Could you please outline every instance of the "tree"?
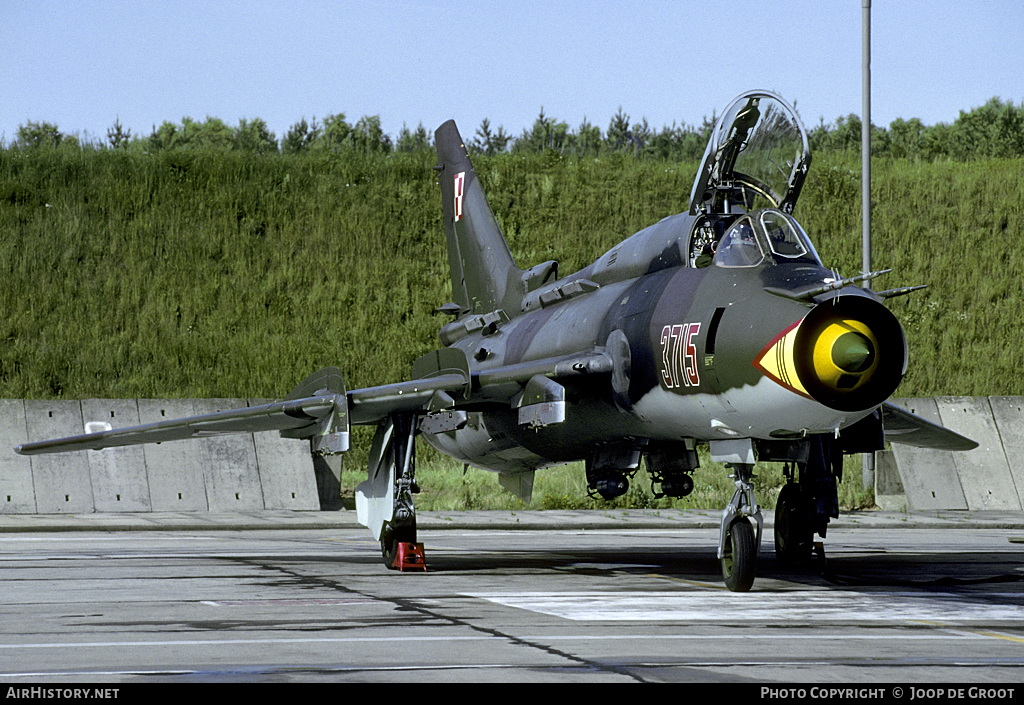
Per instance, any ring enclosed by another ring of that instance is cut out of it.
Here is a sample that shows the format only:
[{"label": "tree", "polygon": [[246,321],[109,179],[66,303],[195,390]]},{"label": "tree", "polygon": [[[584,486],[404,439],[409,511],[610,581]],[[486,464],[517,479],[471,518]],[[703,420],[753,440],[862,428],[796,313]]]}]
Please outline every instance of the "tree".
[{"label": "tree", "polygon": [[813,151],[823,150],[838,151],[859,151],[861,136],[861,121],[859,116],[852,113],[844,117],[838,117],[834,125],[822,125],[814,129],[809,136],[809,145]]},{"label": "tree", "polygon": [[948,159],[950,155],[950,143],[953,129],[948,123],[938,123],[925,130],[922,136],[922,147],[923,157],[929,161],[934,161],[941,158]]},{"label": "tree", "polygon": [[153,130],[147,141],[149,148],[154,151],[171,149],[176,146],[179,140],[179,129],[177,125],[168,121],[164,121],[158,129],[154,124]]},{"label": "tree", "polygon": [[345,119],[345,113],[339,113],[326,116],[323,121],[322,129],[316,141],[318,147],[335,152],[349,145],[352,135],[353,128]]},{"label": "tree", "polygon": [[117,117],[112,127],[107,129],[107,139],[111,147],[115,149],[126,149],[131,139],[131,129],[125,130]]},{"label": "tree", "polygon": [[415,132],[411,132],[404,123],[397,139],[395,150],[402,152],[415,152],[430,149],[432,145],[430,138],[421,121]]},{"label": "tree", "polygon": [[474,150],[489,156],[505,151],[510,140],[511,136],[505,133],[503,126],[499,126],[497,133],[492,133],[490,127],[490,123],[488,118],[484,118],[476,132],[476,138],[470,145]]},{"label": "tree", "polygon": [[995,96],[982,106],[966,112],[961,111],[953,125],[949,150],[952,158],[964,161],[990,157],[1010,158],[1024,155],[1024,106],[1018,107],[1013,104],[1004,102]]},{"label": "tree", "polygon": [[186,149],[228,149],[233,145],[234,131],[218,118],[208,116],[202,123],[186,116],[180,126],[165,120],[159,128],[154,127],[153,131],[147,141],[149,148],[153,150]]},{"label": "tree", "polygon": [[363,116],[355,125],[350,136],[350,141],[353,147],[359,151],[373,153],[382,152],[386,153],[391,151],[392,145],[390,137],[383,132],[379,115]]},{"label": "tree", "polygon": [[261,155],[277,152],[278,147],[275,135],[269,129],[265,121],[257,117],[250,121],[241,117],[238,127],[234,131],[232,137],[232,147],[237,150],[249,152]]},{"label": "tree", "polygon": [[281,145],[282,152],[293,154],[299,153],[307,151],[320,135],[321,129],[317,124],[314,116],[312,125],[308,124],[304,118],[290,127],[282,140]]},{"label": "tree", "polygon": [[643,117],[640,123],[633,124],[630,137],[630,147],[635,153],[639,155],[644,153],[645,148],[649,147],[649,143],[653,135],[652,131],[645,117]]},{"label": "tree", "polygon": [[919,159],[923,150],[925,128],[920,119],[914,118],[907,120],[898,118],[889,125],[888,155],[894,158]]},{"label": "tree", "polygon": [[600,128],[589,122],[585,116],[583,120],[576,130],[573,136],[573,151],[580,156],[595,156],[599,154],[601,149],[602,137]]},{"label": "tree", "polygon": [[528,152],[539,153],[549,149],[561,153],[568,145],[568,124],[545,115],[543,107],[541,107],[539,115],[530,129],[523,132],[520,138],[516,140],[513,149]]},{"label": "tree", "polygon": [[46,122],[36,122],[30,121],[24,125],[18,127],[16,143],[23,148],[30,149],[57,147],[68,138],[59,131],[57,125]]},{"label": "tree", "polygon": [[651,134],[646,144],[645,152],[656,158],[674,161],[695,160],[701,157],[706,144],[706,140],[702,141],[696,130],[685,125],[679,126],[674,122],[671,127],[665,125],[660,132]]},{"label": "tree", "polygon": [[218,118],[207,116],[204,122],[199,122],[187,117],[183,118],[181,138],[181,146],[203,149],[226,149],[231,147],[233,139],[233,130]]},{"label": "tree", "polygon": [[611,120],[606,133],[605,141],[609,148],[613,151],[625,148],[630,138],[629,114],[624,114],[620,105],[616,114]]}]

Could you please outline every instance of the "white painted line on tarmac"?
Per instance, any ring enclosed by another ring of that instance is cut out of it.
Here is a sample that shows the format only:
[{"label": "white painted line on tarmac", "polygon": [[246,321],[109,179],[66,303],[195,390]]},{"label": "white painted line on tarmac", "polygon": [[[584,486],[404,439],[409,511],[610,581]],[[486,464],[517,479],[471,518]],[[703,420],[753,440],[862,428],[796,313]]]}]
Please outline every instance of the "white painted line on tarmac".
[{"label": "white painted line on tarmac", "polygon": [[[75,542],[94,542],[107,541],[121,543],[125,542],[124,536],[63,536],[57,537],[51,536],[47,537],[29,536],[0,536],[0,543],[7,542],[52,542],[56,543]],[[190,542],[212,540],[230,540],[231,537],[209,536],[153,535],[146,537],[133,537],[133,542],[144,541],[186,541]]]},{"label": "white painted line on tarmac", "polygon": [[222,639],[194,640],[115,641],[93,642],[77,642],[14,644],[0,644],[0,651],[60,649],[129,647],[136,648],[148,647],[209,646],[223,646],[310,644],[408,642],[432,642],[483,641],[506,637],[496,637],[490,634],[473,636],[388,637],[333,637],[287,638]]},{"label": "white painted line on tarmac", "polygon": [[742,621],[755,623],[802,624],[877,622],[895,623],[932,620],[957,624],[966,622],[1003,620],[1024,622],[1024,604],[982,604],[969,597],[946,593],[933,593],[916,595],[884,593],[873,594],[844,591],[798,591],[767,593],[732,593],[713,591],[671,592],[537,592],[515,593],[477,592],[462,594],[506,606],[577,621],[679,621],[697,623]]},{"label": "white painted line on tarmac", "polygon": [[[0,652],[58,649],[70,651],[77,649],[127,647],[135,648],[154,647],[187,647],[320,644],[385,643],[462,642],[504,640],[528,641],[542,643],[560,641],[675,641],[724,641],[755,640],[759,641],[822,640],[821,634],[766,634],[759,632],[755,634],[721,634],[699,635],[675,634],[548,634],[516,636],[483,634],[470,636],[388,637],[371,636],[365,637],[271,638],[237,639],[75,642],[20,644],[0,644]],[[987,634],[938,629],[933,632],[922,634],[846,634],[834,638],[840,641],[974,641],[989,640],[993,638]]]}]

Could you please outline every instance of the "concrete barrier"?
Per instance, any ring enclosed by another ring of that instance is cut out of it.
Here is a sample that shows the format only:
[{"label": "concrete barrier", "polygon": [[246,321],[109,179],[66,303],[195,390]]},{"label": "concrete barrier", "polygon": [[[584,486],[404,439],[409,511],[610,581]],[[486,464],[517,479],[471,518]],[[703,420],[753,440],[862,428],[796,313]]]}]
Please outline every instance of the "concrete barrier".
[{"label": "concrete barrier", "polygon": [[[204,475],[204,466],[198,441],[151,444],[142,446],[152,502],[153,511],[173,511],[188,512],[209,510]],[[187,417],[196,415],[192,399],[138,399],[140,422],[144,424],[170,419]]]},{"label": "concrete barrier", "polygon": [[[271,400],[208,399],[198,400],[0,400],[0,513],[68,513],[178,511],[254,511],[269,509],[321,510],[316,474],[307,442],[282,438],[276,433],[243,434],[52,455],[18,456],[12,448],[25,442],[82,434],[88,422],[104,423],[119,428],[264,403]],[[335,501],[324,509],[337,509],[341,505]]]},{"label": "concrete barrier", "polygon": [[[264,509],[331,510],[339,508],[337,463],[312,462],[307,443],[279,437],[276,433],[241,434],[186,441],[52,455],[17,456],[12,447],[24,442],[81,434],[89,421],[107,423],[114,428],[262,404],[270,400],[209,399],[199,400],[90,400],[0,400],[0,513],[67,513],[177,511],[256,511]],[[894,444],[876,457],[876,497],[883,508],[917,511],[954,510],[1021,510],[1024,493],[1024,397],[942,397],[894,399],[893,404],[979,441],[979,448],[961,454]]]},{"label": "concrete barrier", "polygon": [[943,425],[978,442],[980,447],[970,451],[954,452],[920,449],[895,443],[891,446],[904,490],[907,508],[912,511],[953,510],[1021,510],[1024,493],[1024,397],[938,397],[893,399],[894,404],[926,419]]},{"label": "concrete barrier", "polygon": [[[31,458],[31,465],[37,513],[82,513],[95,511],[88,456],[84,453],[36,456]],[[84,427],[80,402],[67,400],[41,401],[29,400],[24,403],[28,440],[62,437],[82,432]],[[4,448],[7,454],[14,450]]]},{"label": "concrete barrier", "polygon": [[[98,512],[139,512],[152,511],[152,505],[143,448],[138,445],[85,453],[92,487],[94,509]],[[92,423],[106,424],[113,428],[124,428],[140,424],[137,400],[114,400],[88,399],[81,402],[81,418],[85,424]]]},{"label": "concrete barrier", "polygon": [[993,396],[989,398],[990,406],[1008,464],[1008,470],[1023,509],[1024,507],[1024,398],[1020,397]]},{"label": "concrete barrier", "polygon": [[1020,510],[1021,506],[998,429],[997,429],[988,397],[937,397],[937,403],[943,425],[978,442],[980,446],[972,451],[952,453],[953,458],[968,507],[972,510]]},{"label": "concrete barrier", "polygon": [[[316,470],[307,442],[283,438],[277,432],[253,433],[256,464],[258,468],[265,509],[321,510],[331,510],[340,509],[340,484],[335,485],[334,506],[328,506],[319,500]],[[249,399],[249,406],[258,406],[276,401],[272,399]]]},{"label": "concrete barrier", "polygon": [[37,508],[30,458],[16,455],[13,451],[13,447],[28,440],[24,400],[6,400],[0,400],[0,440],[6,447],[0,448],[0,513],[37,513]]},{"label": "concrete barrier", "polygon": [[[891,447],[905,493],[907,508],[913,511],[928,511],[944,509],[966,510],[968,506],[951,452],[919,448],[893,443]],[[891,400],[895,405],[934,423],[942,424],[936,399],[931,398],[907,398]]]}]

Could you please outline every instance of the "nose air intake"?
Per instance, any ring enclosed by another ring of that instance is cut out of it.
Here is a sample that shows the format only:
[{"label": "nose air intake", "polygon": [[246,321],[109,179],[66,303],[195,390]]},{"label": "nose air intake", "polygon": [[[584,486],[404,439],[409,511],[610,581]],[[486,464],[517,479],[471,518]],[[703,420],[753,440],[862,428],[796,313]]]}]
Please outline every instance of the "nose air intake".
[{"label": "nose air intake", "polygon": [[819,304],[803,319],[782,333],[764,348],[753,363],[757,368],[783,386],[836,410],[857,411],[872,408],[887,399],[895,390],[906,371],[907,355],[906,339],[897,320],[882,304],[863,296],[842,296]]}]

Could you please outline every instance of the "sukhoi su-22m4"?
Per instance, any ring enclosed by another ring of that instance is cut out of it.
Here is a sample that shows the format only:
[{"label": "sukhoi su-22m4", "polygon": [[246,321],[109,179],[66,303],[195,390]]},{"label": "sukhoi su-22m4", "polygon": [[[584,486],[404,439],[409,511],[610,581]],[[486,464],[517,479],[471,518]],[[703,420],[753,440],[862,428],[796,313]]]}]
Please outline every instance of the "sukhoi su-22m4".
[{"label": "sukhoi su-22m4", "polygon": [[685,496],[692,490],[700,445],[707,444],[711,458],[729,467],[737,490],[723,513],[718,550],[725,584],[733,591],[748,591],[754,579],[764,521],[751,483],[755,461],[783,462],[788,480],[778,498],[773,539],[780,560],[798,562],[810,554],[814,533],[824,536],[831,517],[838,517],[837,480],[844,454],[881,450],[886,440],[951,450],[970,450],[976,443],[886,403],[906,372],[908,356],[904,331],[883,302],[918,287],[873,291],[857,285],[884,272],[844,278],[824,266],[807,235],[792,215],[811,160],[805,132],[792,107],[775,94],[753,90],[732,102],[715,126],[693,186],[688,211],[664,219],[622,241],[585,268],[561,279],[553,260],[521,270],[512,259],[454,121],[440,125],[434,137],[454,301],[438,308],[453,318],[439,332],[441,347],[414,362],[410,381],[348,391],[336,367],[309,376],[283,401],[256,407],[18,446],[20,454],[96,449],[225,433],[277,430],[286,437],[308,440],[314,456],[347,451],[350,424],[376,424],[367,479],[356,488],[357,518],[380,540],[386,565],[395,566],[407,548],[416,545],[414,442],[418,439],[467,464],[498,473],[501,484],[529,502],[535,470],[554,465],[584,460],[589,491],[608,500],[623,494],[643,459],[658,495]]}]

